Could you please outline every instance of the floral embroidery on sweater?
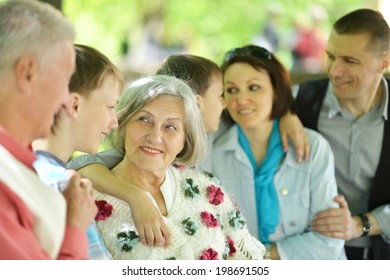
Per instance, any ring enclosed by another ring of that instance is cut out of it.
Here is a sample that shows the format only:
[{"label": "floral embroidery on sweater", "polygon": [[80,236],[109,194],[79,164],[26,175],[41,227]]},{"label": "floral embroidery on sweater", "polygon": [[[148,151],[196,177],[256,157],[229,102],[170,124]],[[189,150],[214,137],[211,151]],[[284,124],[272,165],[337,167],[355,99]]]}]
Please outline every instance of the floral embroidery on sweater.
[{"label": "floral embroidery on sweater", "polygon": [[207,189],[208,193],[207,195],[210,203],[216,205],[217,205],[221,204],[224,200],[224,194],[220,188],[214,185],[210,185]]},{"label": "floral embroidery on sweater", "polygon": [[198,198],[200,193],[198,185],[196,184],[192,178],[187,178],[182,182],[182,186],[185,191],[185,196],[194,199]]},{"label": "floral embroidery on sweater", "polygon": [[198,228],[196,224],[192,221],[190,217],[188,217],[188,218],[182,221],[181,223],[183,227],[185,232],[190,235],[194,235],[196,232]]},{"label": "floral embroidery on sweater", "polygon": [[216,177],[215,178],[214,174],[206,171],[203,171],[203,175],[204,174],[216,185],[221,185],[221,184],[220,180]]},{"label": "floral embroidery on sweater", "polygon": [[204,251],[203,252],[201,258],[200,256],[200,260],[219,260],[218,256],[218,252],[217,252],[211,248],[208,249]]},{"label": "floral embroidery on sweater", "polygon": [[224,230],[224,227],[221,216],[219,215],[221,214],[216,214],[216,218],[218,221],[222,230]]},{"label": "floral embroidery on sweater", "polygon": [[[260,242],[249,234],[240,212],[235,208],[227,192],[223,191],[223,187],[217,184],[208,176],[190,168],[185,169],[171,168],[167,171],[167,176],[172,176],[174,182],[172,194],[174,195],[174,203],[165,220],[172,234],[172,244],[166,248],[148,246],[141,243],[131,214],[131,210],[126,202],[120,200],[107,195],[98,193],[97,197],[110,203],[113,207],[112,215],[104,221],[99,221],[97,225],[108,248],[114,259],[159,259],[163,260],[176,259],[256,259],[262,259],[264,252],[264,248]],[[217,205],[210,202],[209,193],[213,192],[214,200],[220,198],[219,187],[224,195],[223,201]]]},{"label": "floral embroidery on sweater", "polygon": [[246,223],[244,218],[241,214],[241,212],[237,210],[234,210],[230,212],[229,217],[229,222],[230,226],[236,229],[242,229]]},{"label": "floral embroidery on sweater", "polygon": [[201,218],[204,223],[209,227],[218,227],[220,224],[218,220],[216,219],[214,215],[206,211],[202,211],[204,212],[201,212]]},{"label": "floral embroidery on sweater", "polygon": [[117,234],[117,241],[118,245],[122,251],[129,252],[131,252],[134,247],[139,241],[139,236],[133,231],[131,231],[127,230],[129,231],[124,231]]},{"label": "floral embroidery on sweater", "polygon": [[234,242],[228,235],[227,237],[227,242],[229,250],[229,252],[228,256],[230,257],[234,256],[234,255],[236,252],[236,250]]},{"label": "floral embroidery on sweater", "polygon": [[95,203],[98,208],[98,212],[94,219],[97,221],[104,221],[109,217],[112,215],[113,207],[113,206],[106,201],[104,200],[95,200]]}]

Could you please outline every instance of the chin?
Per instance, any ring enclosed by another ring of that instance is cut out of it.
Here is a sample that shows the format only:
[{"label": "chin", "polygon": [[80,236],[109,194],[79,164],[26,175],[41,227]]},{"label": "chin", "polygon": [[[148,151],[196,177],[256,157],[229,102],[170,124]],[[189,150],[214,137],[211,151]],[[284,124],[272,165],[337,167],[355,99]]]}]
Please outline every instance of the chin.
[{"label": "chin", "polygon": [[206,131],[208,133],[213,133],[217,131],[218,131],[219,126],[213,128],[211,128]]},{"label": "chin", "polygon": [[99,146],[95,146],[97,147],[90,147],[84,150],[85,153],[92,154],[96,154],[98,152]]}]

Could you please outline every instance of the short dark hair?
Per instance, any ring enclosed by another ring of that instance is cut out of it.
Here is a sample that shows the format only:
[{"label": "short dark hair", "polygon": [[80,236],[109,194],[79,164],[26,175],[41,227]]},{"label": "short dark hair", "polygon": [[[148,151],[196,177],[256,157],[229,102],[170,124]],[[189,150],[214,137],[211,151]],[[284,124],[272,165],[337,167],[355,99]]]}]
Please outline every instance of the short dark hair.
[{"label": "short dark hair", "polygon": [[218,65],[212,61],[206,58],[194,55],[184,54],[180,54],[178,55],[171,55],[162,63],[160,67],[155,74],[160,75],[166,75],[173,76],[186,82],[193,90],[197,94],[203,96],[206,91],[209,87],[211,78],[214,75],[221,75],[221,71]]},{"label": "short dark hair", "polygon": [[[113,75],[114,79],[119,83],[122,91],[124,83],[123,76],[120,70],[111,62],[109,58],[97,50],[91,47],[79,44],[75,44],[74,47],[76,55],[76,64],[75,71],[71,78],[69,85],[69,93],[75,92],[88,98],[91,92],[101,86],[107,75]],[[54,117],[53,124],[51,128],[51,133],[55,134],[57,128],[60,120],[60,111]]]},{"label": "short dark hair", "polygon": [[119,82],[122,89],[124,84],[122,72],[111,62],[109,58],[97,50],[91,47],[79,44],[75,44],[76,60],[76,67],[75,72],[72,76],[69,86],[69,91],[78,93],[88,97],[90,92],[98,88],[102,85],[104,78],[108,75],[113,75],[114,79]]},{"label": "short dark hair", "polygon": [[237,63],[246,63],[258,70],[265,70],[269,75],[276,99],[275,99],[270,118],[275,119],[279,118],[286,114],[289,111],[295,114],[295,106],[294,99],[292,95],[292,88],[289,73],[283,65],[274,54],[270,52],[266,49],[255,45],[249,45],[242,47],[233,49],[226,53],[223,65],[221,67],[223,74],[230,65]]},{"label": "short dark hair", "polygon": [[373,51],[380,53],[385,53],[389,52],[390,48],[390,30],[388,25],[382,14],[380,12],[370,9],[359,9],[351,12],[345,15],[339,19],[334,23],[333,28],[337,33],[341,35],[348,34],[361,34],[366,33],[370,35],[370,41],[367,48]]}]

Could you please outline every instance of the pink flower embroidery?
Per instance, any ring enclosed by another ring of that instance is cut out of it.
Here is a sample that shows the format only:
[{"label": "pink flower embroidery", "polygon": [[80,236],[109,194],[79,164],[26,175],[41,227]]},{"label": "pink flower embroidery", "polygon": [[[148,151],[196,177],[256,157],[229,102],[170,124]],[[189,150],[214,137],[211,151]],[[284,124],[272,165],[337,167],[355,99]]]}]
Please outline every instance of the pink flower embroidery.
[{"label": "pink flower embroidery", "polygon": [[104,221],[109,217],[112,215],[113,207],[113,206],[106,201],[104,200],[96,200],[95,202],[98,208],[98,212],[95,218],[96,221]]},{"label": "pink flower embroidery", "polygon": [[227,240],[229,248],[229,257],[231,257],[236,253],[236,249],[234,243],[234,241],[229,237],[227,237]]},{"label": "pink flower embroidery", "polygon": [[217,187],[214,185],[210,185],[207,189],[208,193],[208,196],[210,204],[218,205],[222,203],[224,200],[224,194],[221,189],[222,188]]},{"label": "pink flower embroidery", "polygon": [[204,223],[209,227],[216,227],[220,225],[219,221],[216,219],[214,215],[205,211],[203,212],[201,212],[201,217]]},{"label": "pink flower embroidery", "polygon": [[201,255],[200,260],[219,260],[218,255],[218,253],[214,250],[212,248],[208,248],[210,249],[203,251],[202,256]]}]

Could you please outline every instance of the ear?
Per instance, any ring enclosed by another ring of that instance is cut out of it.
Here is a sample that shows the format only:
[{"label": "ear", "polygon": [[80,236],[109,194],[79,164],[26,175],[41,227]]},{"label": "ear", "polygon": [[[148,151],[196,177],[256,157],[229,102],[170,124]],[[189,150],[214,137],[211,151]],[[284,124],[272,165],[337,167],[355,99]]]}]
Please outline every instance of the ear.
[{"label": "ear", "polygon": [[19,59],[16,63],[14,70],[16,82],[19,89],[22,93],[27,94],[32,94],[33,92],[32,87],[33,83],[36,78],[38,74],[38,63],[34,57],[30,56],[23,56],[23,57]]},{"label": "ear", "polygon": [[380,69],[382,74],[386,72],[390,65],[390,53],[385,53],[387,54],[384,54],[381,64],[381,68]]},{"label": "ear", "polygon": [[196,96],[198,107],[201,111],[203,107],[203,97],[201,95],[197,94],[196,95]]},{"label": "ear", "polygon": [[72,117],[76,119],[80,111],[80,105],[81,97],[78,93],[74,92],[71,92],[69,95],[69,105],[67,109],[68,114]]}]

